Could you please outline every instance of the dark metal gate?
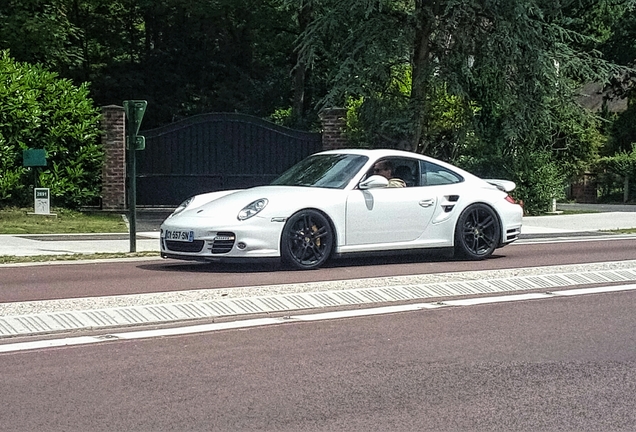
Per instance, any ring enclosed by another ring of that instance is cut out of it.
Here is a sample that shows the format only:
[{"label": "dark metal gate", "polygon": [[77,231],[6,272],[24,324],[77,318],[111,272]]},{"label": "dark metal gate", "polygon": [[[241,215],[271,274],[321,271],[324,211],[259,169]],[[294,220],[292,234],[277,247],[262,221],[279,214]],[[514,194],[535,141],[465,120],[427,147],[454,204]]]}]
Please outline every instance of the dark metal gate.
[{"label": "dark metal gate", "polygon": [[292,130],[252,116],[229,113],[214,113],[195,116],[173,124],[139,133],[147,138],[145,150],[137,152],[137,204],[141,206],[175,206],[188,197],[197,194],[213,191],[248,187],[267,184],[289,167],[311,154],[321,150],[321,134]]}]

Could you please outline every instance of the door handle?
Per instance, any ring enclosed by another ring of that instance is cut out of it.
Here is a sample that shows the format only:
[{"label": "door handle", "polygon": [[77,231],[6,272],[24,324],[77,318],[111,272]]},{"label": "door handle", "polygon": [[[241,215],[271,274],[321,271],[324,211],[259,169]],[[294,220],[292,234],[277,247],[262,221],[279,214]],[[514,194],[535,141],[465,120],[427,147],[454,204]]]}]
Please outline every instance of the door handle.
[{"label": "door handle", "polygon": [[419,205],[425,208],[429,207],[433,205],[435,201],[432,199],[424,199],[419,202]]}]

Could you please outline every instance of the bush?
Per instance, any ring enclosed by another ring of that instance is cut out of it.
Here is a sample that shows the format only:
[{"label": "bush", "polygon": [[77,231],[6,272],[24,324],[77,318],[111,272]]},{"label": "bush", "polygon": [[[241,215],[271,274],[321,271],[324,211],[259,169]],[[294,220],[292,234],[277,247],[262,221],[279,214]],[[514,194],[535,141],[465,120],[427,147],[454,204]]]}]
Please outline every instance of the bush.
[{"label": "bush", "polygon": [[515,196],[520,197],[524,203],[524,210],[526,214],[533,215],[541,214],[546,212],[550,209],[553,199],[562,200],[565,196],[566,177],[560,165],[551,152],[546,150],[535,150],[526,153],[521,151],[520,158],[514,161],[515,165],[515,177],[513,177],[517,184],[517,188],[514,192]]},{"label": "bush", "polygon": [[74,208],[99,203],[103,152],[99,142],[99,113],[89,96],[87,83],[75,87],[70,80],[59,79],[55,73],[48,72],[38,65],[31,65],[14,61],[7,51],[0,51],[0,154],[0,206],[23,206],[32,204],[33,168],[23,168],[22,151],[28,149],[45,149],[47,158],[47,166],[39,169],[39,186],[51,188],[52,203],[56,206]]},{"label": "bush", "polygon": [[514,181],[517,187],[511,194],[514,198],[523,201],[525,214],[536,215],[544,213],[549,210],[553,199],[561,199],[565,197],[566,176],[550,151],[543,149],[530,149],[521,147],[511,155],[503,155],[489,152],[485,149],[483,151],[461,156],[456,162],[461,167],[483,178],[501,178]]}]

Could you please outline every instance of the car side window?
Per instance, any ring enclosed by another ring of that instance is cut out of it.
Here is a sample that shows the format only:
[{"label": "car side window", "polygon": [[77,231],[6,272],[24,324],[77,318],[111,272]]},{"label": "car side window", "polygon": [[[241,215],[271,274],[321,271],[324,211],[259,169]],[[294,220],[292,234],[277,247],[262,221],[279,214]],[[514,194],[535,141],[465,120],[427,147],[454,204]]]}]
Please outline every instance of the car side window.
[{"label": "car side window", "polygon": [[[375,174],[388,175],[392,178],[403,180],[405,187],[419,186],[419,161],[415,159],[405,158],[380,158],[366,174],[366,178]],[[386,166],[390,168],[390,174],[385,174],[381,172],[376,172],[376,167],[382,168]]]},{"label": "car side window", "polygon": [[405,183],[406,187],[416,186],[417,184],[415,173],[417,172],[415,164],[412,164],[402,160],[396,163],[396,167],[394,171],[394,177],[403,180]]},{"label": "car side window", "polygon": [[463,181],[463,177],[456,173],[439,165],[426,161],[420,161],[421,179],[421,185],[425,186],[444,185],[458,183]]}]

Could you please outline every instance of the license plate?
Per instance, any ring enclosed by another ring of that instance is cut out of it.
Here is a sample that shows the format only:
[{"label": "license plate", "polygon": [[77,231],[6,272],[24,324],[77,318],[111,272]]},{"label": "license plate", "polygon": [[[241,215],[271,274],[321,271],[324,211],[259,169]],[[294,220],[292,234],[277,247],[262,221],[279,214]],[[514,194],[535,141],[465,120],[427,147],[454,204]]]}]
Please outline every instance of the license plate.
[{"label": "license plate", "polygon": [[193,242],[194,238],[194,233],[192,230],[188,231],[166,230],[165,233],[165,239],[168,240],[188,242]]}]

